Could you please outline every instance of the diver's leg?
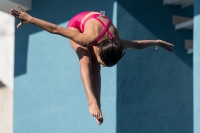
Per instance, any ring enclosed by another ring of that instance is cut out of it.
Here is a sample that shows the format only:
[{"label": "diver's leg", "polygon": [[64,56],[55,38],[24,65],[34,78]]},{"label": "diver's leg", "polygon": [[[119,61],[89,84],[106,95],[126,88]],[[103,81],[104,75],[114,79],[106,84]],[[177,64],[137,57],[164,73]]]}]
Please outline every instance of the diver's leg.
[{"label": "diver's leg", "polygon": [[98,61],[97,60],[95,53],[94,55],[94,51],[93,47],[90,47],[88,48],[90,52],[91,66],[91,71],[92,87],[96,98],[100,109],[101,107],[100,97],[101,93],[101,78],[100,71],[101,67]]},{"label": "diver's leg", "polygon": [[[88,100],[89,110],[92,115],[95,116],[98,123],[99,124],[101,124],[103,119],[102,114],[98,105],[98,102],[94,91],[93,90],[91,75],[91,65],[92,63],[90,57],[90,53],[88,49],[89,48],[83,47],[79,45],[75,42],[71,40],[70,39],[70,43],[75,52],[76,52],[79,59],[80,65],[80,71],[82,80],[84,87]],[[76,30],[78,29],[74,29],[72,30]]]}]

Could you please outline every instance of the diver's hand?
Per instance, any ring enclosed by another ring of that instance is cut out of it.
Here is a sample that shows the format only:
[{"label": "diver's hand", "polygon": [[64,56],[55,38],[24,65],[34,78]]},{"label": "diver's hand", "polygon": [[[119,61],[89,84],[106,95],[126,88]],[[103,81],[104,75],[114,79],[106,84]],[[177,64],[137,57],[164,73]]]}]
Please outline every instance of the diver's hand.
[{"label": "diver's hand", "polygon": [[159,46],[160,47],[170,52],[173,52],[174,50],[174,45],[170,43],[166,42],[162,40],[156,40],[156,48],[157,50]]},{"label": "diver's hand", "polygon": [[21,10],[19,11],[18,11],[14,9],[10,10],[10,13],[14,16],[20,20],[20,22],[17,26],[17,28],[18,28],[24,24],[30,22],[32,18],[32,16],[31,16],[27,13],[19,6],[17,7]]}]

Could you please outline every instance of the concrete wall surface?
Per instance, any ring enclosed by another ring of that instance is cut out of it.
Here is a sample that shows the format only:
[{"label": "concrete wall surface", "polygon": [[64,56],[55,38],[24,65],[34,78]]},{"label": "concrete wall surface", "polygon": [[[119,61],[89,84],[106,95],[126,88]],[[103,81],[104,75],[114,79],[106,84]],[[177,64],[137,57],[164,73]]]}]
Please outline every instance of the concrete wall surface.
[{"label": "concrete wall surface", "polygon": [[6,13],[0,11],[0,17],[3,19],[0,19],[0,26],[1,24],[0,31],[0,81],[2,81],[6,86],[12,90],[13,88],[14,69],[14,35],[15,28],[14,17]]},{"label": "concrete wall surface", "polygon": [[15,24],[14,21],[14,17],[4,12],[0,11],[0,58],[0,133],[12,133],[13,129],[13,91],[14,73],[14,28]]},{"label": "concrete wall surface", "polygon": [[13,131],[13,91],[4,86],[5,87],[0,87],[0,133],[12,133]]},{"label": "concrete wall surface", "polygon": [[25,10],[30,10],[32,5],[32,0],[0,0],[0,4],[1,2],[0,6],[0,10],[9,14],[11,9],[14,9],[12,8],[17,9],[18,9],[18,5],[19,5]]}]

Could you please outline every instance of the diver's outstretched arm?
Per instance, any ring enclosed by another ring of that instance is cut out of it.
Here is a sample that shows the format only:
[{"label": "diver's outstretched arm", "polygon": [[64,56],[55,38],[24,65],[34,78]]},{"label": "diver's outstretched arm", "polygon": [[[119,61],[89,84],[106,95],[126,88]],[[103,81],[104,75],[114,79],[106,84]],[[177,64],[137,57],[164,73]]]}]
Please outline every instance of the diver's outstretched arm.
[{"label": "diver's outstretched arm", "polygon": [[173,44],[166,42],[162,40],[132,40],[134,41],[126,40],[121,40],[121,43],[124,49],[131,48],[139,49],[143,49],[151,46],[156,46],[156,48],[160,47],[170,52],[172,52],[175,50],[173,49],[174,45]]},{"label": "diver's outstretched arm", "polygon": [[[53,34],[58,34],[62,36],[66,37],[72,40],[78,44],[84,47],[86,47],[91,46],[94,42],[98,35],[93,33],[93,32],[82,33],[72,30],[68,28],[64,28],[57,25],[40,19],[33,17],[27,13],[19,6],[17,7],[21,10],[19,11],[13,9],[9,12],[14,16],[20,20],[20,22],[17,26],[17,28],[18,28],[24,24],[26,23],[30,23],[42,28],[43,29]],[[93,31],[92,29],[91,31]]]}]

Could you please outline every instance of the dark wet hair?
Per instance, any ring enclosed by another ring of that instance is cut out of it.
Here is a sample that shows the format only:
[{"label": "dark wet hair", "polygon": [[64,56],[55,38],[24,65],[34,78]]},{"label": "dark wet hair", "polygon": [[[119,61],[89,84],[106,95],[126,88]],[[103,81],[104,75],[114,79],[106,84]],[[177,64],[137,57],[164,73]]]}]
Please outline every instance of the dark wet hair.
[{"label": "dark wet hair", "polygon": [[102,41],[99,46],[100,46],[99,50],[100,49],[99,55],[101,59],[105,64],[107,67],[111,67],[115,65],[123,56],[124,54],[122,45],[117,41],[114,39],[107,39],[103,41]]}]

